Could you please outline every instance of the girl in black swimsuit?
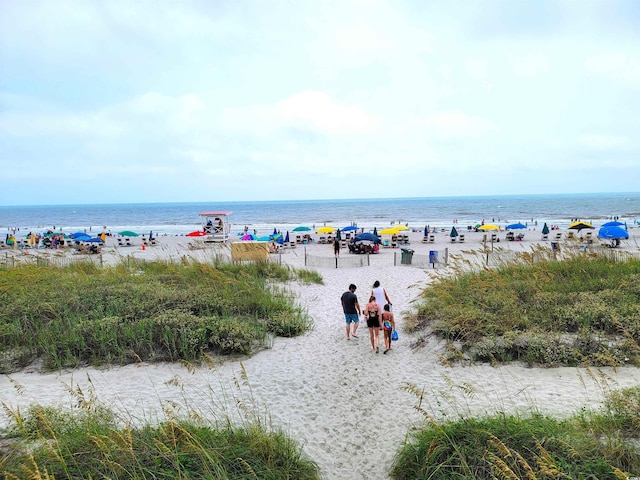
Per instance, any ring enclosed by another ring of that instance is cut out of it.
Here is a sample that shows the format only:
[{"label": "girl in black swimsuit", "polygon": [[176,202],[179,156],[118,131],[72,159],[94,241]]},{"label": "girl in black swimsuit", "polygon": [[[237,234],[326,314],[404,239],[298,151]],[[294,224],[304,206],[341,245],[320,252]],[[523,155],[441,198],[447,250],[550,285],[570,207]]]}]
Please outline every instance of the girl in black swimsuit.
[{"label": "girl in black swimsuit", "polygon": [[378,348],[379,340],[380,314],[379,307],[375,300],[375,296],[371,295],[369,301],[366,306],[364,313],[369,331],[372,351],[379,352],[379,346]]}]

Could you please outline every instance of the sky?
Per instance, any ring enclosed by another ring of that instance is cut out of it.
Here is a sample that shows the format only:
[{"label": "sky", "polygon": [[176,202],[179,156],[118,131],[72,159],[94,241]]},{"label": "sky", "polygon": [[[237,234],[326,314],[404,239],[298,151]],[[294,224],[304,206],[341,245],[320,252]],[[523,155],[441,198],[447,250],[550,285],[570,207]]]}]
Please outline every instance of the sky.
[{"label": "sky", "polygon": [[633,0],[444,0],[180,0],[0,0],[0,205],[156,202],[203,202],[322,199],[554,193],[637,192],[640,177],[640,2]]}]

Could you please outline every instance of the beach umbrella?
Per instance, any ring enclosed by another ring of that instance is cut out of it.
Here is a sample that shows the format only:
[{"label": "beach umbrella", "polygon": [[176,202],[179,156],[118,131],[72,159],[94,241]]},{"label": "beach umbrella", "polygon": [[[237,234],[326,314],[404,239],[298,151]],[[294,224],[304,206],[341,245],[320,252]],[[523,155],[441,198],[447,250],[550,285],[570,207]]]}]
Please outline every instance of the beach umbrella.
[{"label": "beach umbrella", "polygon": [[286,234],[285,240],[283,240],[287,243],[290,243],[290,240],[289,231],[287,231]]},{"label": "beach umbrella", "polygon": [[459,234],[455,227],[454,225],[450,233],[450,237],[455,237],[459,236]]},{"label": "beach umbrella", "polygon": [[186,235],[186,236],[193,237],[205,236],[207,234],[203,231],[194,231],[187,234]]},{"label": "beach umbrella", "polygon": [[306,231],[310,231],[311,229],[310,227],[304,226],[298,226],[293,229],[294,232]]},{"label": "beach umbrella", "polygon": [[277,228],[275,226],[272,234],[274,236],[278,234]]},{"label": "beach umbrella", "polygon": [[256,240],[262,242],[267,242],[272,240],[273,239],[272,236],[260,236],[262,237],[257,237]]},{"label": "beach umbrella", "polygon": [[373,234],[374,235],[377,237],[378,236],[377,227],[374,227]]},{"label": "beach umbrella", "polygon": [[280,234],[278,234],[278,235],[274,237],[275,241],[280,245],[284,245],[284,240],[282,235]]},{"label": "beach umbrella", "polygon": [[506,226],[507,231],[508,230],[515,229],[526,229],[527,227],[527,226],[521,223],[516,223]]},{"label": "beach umbrella", "polygon": [[354,238],[355,243],[356,242],[365,242],[380,243],[380,240],[377,235],[375,235],[371,233],[366,232],[358,235]]},{"label": "beach umbrella", "polygon": [[386,228],[388,229],[384,229],[379,232],[377,232],[381,235],[393,235],[398,233],[398,230],[394,228]]},{"label": "beach umbrella", "polygon": [[583,221],[577,221],[575,222],[574,222],[569,225],[569,229],[576,230],[580,231],[587,228],[591,229],[595,228],[591,224]]},{"label": "beach umbrella", "polygon": [[338,229],[336,232],[336,240],[340,241],[342,240],[341,235],[341,231]]},{"label": "beach umbrella", "polygon": [[136,233],[135,232],[127,230],[119,232],[118,233],[119,235],[127,237],[137,237],[140,235]]},{"label": "beach umbrella", "polygon": [[333,227],[326,226],[319,228],[317,231],[317,233],[333,233],[335,229]]},{"label": "beach umbrella", "polygon": [[84,232],[76,232],[72,234],[71,233],[70,237],[75,240],[81,239],[86,237],[87,238],[91,238],[91,236]]},{"label": "beach umbrella", "polygon": [[628,231],[619,226],[612,226],[606,227],[604,226],[599,229],[598,237],[602,239],[628,239],[629,235]]},{"label": "beach umbrella", "polygon": [[427,237],[428,235],[428,227],[429,226],[425,225],[424,230],[424,236]]},{"label": "beach umbrella", "polygon": [[546,235],[549,234],[549,228],[546,222],[545,223],[542,230],[542,234]]},{"label": "beach umbrella", "polygon": [[255,240],[256,237],[255,236],[251,234],[248,234],[241,237],[240,240],[244,241],[248,241]]},{"label": "beach umbrella", "polygon": [[478,227],[478,230],[485,231],[495,230],[499,230],[499,226],[492,224],[485,224],[487,225],[482,225]]},{"label": "beach umbrella", "polygon": [[399,231],[409,230],[409,227],[405,225],[398,225],[394,227],[392,227]]},{"label": "beach umbrella", "polygon": [[353,225],[350,225],[341,229],[344,232],[353,231],[358,229],[359,228]]},{"label": "beach umbrella", "polygon": [[612,222],[608,222],[602,225],[601,227],[608,227],[617,226],[621,227],[625,225],[624,223],[616,221],[610,221]]},{"label": "beach umbrella", "polygon": [[80,240],[83,242],[90,243],[104,243],[102,239],[98,237],[91,237],[89,238]]}]

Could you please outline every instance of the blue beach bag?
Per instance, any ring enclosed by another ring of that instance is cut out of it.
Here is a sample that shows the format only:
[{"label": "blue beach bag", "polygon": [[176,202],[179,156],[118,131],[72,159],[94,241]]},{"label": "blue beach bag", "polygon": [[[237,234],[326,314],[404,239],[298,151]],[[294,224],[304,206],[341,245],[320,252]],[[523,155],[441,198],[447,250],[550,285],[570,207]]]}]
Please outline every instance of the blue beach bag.
[{"label": "blue beach bag", "polygon": [[397,332],[398,331],[394,330],[391,335],[391,340],[393,341],[397,341],[399,337]]}]

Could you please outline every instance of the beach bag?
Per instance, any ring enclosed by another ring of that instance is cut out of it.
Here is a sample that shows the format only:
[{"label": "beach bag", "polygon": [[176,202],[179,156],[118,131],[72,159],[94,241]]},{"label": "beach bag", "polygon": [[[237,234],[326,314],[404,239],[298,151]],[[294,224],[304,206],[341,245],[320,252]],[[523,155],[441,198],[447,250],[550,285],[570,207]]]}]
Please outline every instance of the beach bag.
[{"label": "beach bag", "polygon": [[396,330],[395,329],[392,333],[391,338],[392,341],[397,341],[399,338],[398,334]]}]

